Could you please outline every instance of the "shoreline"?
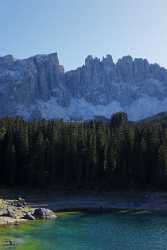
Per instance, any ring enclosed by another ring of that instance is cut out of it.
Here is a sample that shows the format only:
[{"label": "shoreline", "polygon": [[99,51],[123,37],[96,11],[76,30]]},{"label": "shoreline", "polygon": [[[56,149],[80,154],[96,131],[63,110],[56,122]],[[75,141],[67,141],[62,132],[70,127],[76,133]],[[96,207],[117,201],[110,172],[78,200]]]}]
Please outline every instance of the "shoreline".
[{"label": "shoreline", "polygon": [[[73,193],[69,192],[65,192],[47,191],[43,193],[34,191],[33,193],[29,192],[25,192],[24,194],[27,205],[24,207],[22,212],[26,210],[27,212],[32,211],[36,209],[42,208],[52,210],[57,216],[60,213],[72,212],[76,211],[81,212],[86,212],[99,213],[112,212],[118,210],[126,211],[135,210],[142,211],[146,210],[153,211],[167,211],[167,192],[157,191],[149,191],[145,192],[137,191],[125,191],[103,192],[99,193],[95,192],[77,192]],[[26,222],[30,220],[17,216],[19,217],[14,218],[7,216],[0,216],[0,225],[16,225]],[[4,201],[6,202],[10,201],[6,197],[11,196],[15,196],[12,191],[6,190],[2,196]],[[18,207],[18,210],[14,211],[15,214],[22,209]],[[1,207],[0,211],[3,209]]]},{"label": "shoreline", "polygon": [[167,210],[167,192],[162,192],[158,191],[154,192],[134,192],[136,191],[128,192],[123,192],[117,191],[119,192],[113,192],[105,193],[107,192],[98,193],[90,192],[82,193],[76,192],[78,193],[70,193],[58,192],[48,193],[43,196],[38,195],[30,200],[30,206],[35,208],[41,206],[39,207],[44,207],[53,210],[54,212],[83,211],[89,210],[90,211],[102,209],[104,211],[116,209],[137,209],[160,210]]}]

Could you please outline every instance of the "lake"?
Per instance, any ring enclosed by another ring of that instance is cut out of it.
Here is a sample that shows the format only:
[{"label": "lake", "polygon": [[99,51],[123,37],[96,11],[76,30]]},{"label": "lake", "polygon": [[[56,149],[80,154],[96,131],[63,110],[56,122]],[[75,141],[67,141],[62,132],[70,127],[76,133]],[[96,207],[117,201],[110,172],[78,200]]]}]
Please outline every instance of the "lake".
[{"label": "lake", "polygon": [[[4,228],[0,230],[0,240],[3,245],[0,249],[21,250],[150,250],[163,250],[167,249],[167,213],[140,211],[117,210],[109,214],[73,213],[69,213],[62,215],[55,221],[35,222],[8,228]],[[16,242],[16,246],[9,246],[9,240]]]}]

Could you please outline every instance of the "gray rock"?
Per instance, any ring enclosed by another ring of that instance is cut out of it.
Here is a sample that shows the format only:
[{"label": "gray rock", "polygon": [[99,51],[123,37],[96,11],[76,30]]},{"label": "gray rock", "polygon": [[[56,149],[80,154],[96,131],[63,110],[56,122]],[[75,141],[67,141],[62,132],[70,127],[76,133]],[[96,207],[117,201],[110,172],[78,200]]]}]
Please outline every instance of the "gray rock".
[{"label": "gray rock", "polygon": [[[62,105],[63,107],[69,105],[68,91],[65,87],[65,76],[63,67],[59,63],[57,53],[48,55],[38,55],[27,59],[21,60],[15,60],[9,56],[0,58],[0,103],[2,106],[5,102],[4,108],[0,108],[0,116],[7,115],[14,115],[19,114],[23,111],[25,117],[24,107],[25,109],[31,106],[35,107],[38,100],[45,102],[52,97],[57,98],[57,103]],[[32,112],[30,111],[30,117]],[[33,110],[35,113],[35,108]]]},{"label": "gray rock", "polygon": [[10,247],[9,248],[13,247],[12,248],[16,245],[15,241],[11,240],[5,240],[4,243],[4,247],[6,248]]},{"label": "gray rock", "polygon": [[[16,60],[10,55],[0,58],[0,116],[11,116],[20,115],[27,119],[36,118],[69,118],[78,119],[78,117],[82,117],[87,120],[86,114],[92,109],[84,105],[85,110],[82,115],[77,105],[73,107],[71,113],[69,112],[73,100],[82,100],[91,105],[96,109],[97,105],[103,105],[104,109],[99,114],[97,111],[96,115],[105,115],[105,108],[109,104],[116,102],[119,106],[117,111],[131,112],[131,107],[137,107],[138,101],[144,96],[148,96],[148,107],[149,105],[149,98],[153,98],[153,101],[157,100],[157,108],[151,109],[149,115],[164,111],[166,105],[163,102],[167,96],[167,70],[161,67],[157,64],[151,64],[145,59],[138,58],[133,60],[132,56],[126,56],[114,63],[111,55],[108,55],[101,60],[92,56],[87,57],[83,66],[71,71],[65,72],[63,66],[60,65],[57,53],[46,55],[38,55],[22,60]],[[147,106],[142,115],[146,114]],[[68,112],[64,116],[63,112]],[[43,109],[46,105],[47,110]],[[115,111],[112,109],[111,114]]]},{"label": "gray rock", "polygon": [[33,216],[37,219],[53,219],[57,218],[57,217],[52,210],[47,209],[43,208],[38,208],[37,210],[36,208],[33,214]]},{"label": "gray rock", "polygon": [[10,207],[11,208],[8,208],[0,210],[0,216],[3,217],[3,216],[10,217],[15,219],[16,218],[16,214],[14,209]]},{"label": "gray rock", "polygon": [[8,209],[0,209],[0,216],[8,216]]},{"label": "gray rock", "polygon": [[24,208],[27,204],[24,199],[20,198],[16,199],[18,200],[14,200],[8,201],[8,205],[11,206],[13,206],[19,208]]},{"label": "gray rock", "polygon": [[16,219],[17,217],[14,209],[12,208],[8,208],[7,211],[8,212],[7,215],[9,217]]},{"label": "gray rock", "polygon": [[35,220],[36,218],[29,212],[25,214],[23,218],[29,220]]},{"label": "gray rock", "polygon": [[24,199],[20,197],[20,199],[19,197],[17,201],[16,202],[16,207],[23,207],[24,208],[27,204],[25,200],[26,199]]}]

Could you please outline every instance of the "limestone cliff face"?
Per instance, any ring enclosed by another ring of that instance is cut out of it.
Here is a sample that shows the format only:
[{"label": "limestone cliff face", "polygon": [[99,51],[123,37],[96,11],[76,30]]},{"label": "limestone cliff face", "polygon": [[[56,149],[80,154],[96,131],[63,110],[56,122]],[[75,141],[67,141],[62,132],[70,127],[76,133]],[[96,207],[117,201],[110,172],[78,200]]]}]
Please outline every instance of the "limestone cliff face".
[{"label": "limestone cliff face", "polygon": [[97,58],[93,58],[92,56],[88,56],[85,61],[85,65],[75,71],[67,72],[66,77],[66,83],[73,96],[82,97],[87,101],[92,103],[96,105],[101,104],[105,105],[113,101],[113,100],[117,100],[122,105],[128,105],[135,100],[145,94],[151,97],[158,96],[158,98],[166,97],[167,92],[167,73],[166,69],[162,68],[156,64],[149,64],[146,59],[137,59],[133,60],[132,57],[128,56],[121,58],[115,65],[110,55],[109,55],[101,61]]},{"label": "limestone cliff face", "polygon": [[15,114],[17,111],[18,105],[21,105],[27,107],[34,104],[39,100],[46,102],[52,97],[57,98],[57,103],[63,106],[63,107],[69,105],[69,101],[68,94],[65,84],[65,78],[64,69],[59,63],[57,53],[53,54],[47,55],[39,55],[26,59],[20,60],[16,60],[11,56],[0,57],[0,103],[3,107],[0,110],[0,115],[6,115]]},{"label": "limestone cliff face", "polygon": [[9,115],[22,115],[26,118],[39,117],[49,118],[80,119],[85,119],[99,115],[108,116],[117,111],[128,112],[133,119],[137,119],[163,111],[167,110],[167,70],[161,67],[157,64],[151,64],[145,59],[134,59],[130,56],[126,56],[114,63],[111,55],[108,55],[101,60],[90,56],[87,57],[83,66],[72,71],[64,72],[64,68],[60,65],[57,53],[46,55],[39,55],[21,60],[16,60],[10,54],[4,57],[0,57],[0,116]]}]

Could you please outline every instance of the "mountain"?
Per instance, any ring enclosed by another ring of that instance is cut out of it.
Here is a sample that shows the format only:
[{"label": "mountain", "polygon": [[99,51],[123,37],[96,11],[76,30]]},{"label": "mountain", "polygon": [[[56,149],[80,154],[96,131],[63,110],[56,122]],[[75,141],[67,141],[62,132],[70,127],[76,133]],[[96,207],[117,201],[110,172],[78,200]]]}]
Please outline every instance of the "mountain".
[{"label": "mountain", "polygon": [[156,124],[160,124],[165,126],[166,128],[167,124],[167,112],[163,112],[159,113],[155,115],[148,117],[139,121],[139,124],[152,124],[150,125]]},{"label": "mountain", "polygon": [[20,115],[27,119],[35,118],[58,119],[63,119],[67,120],[72,119],[76,120],[85,119],[89,119],[102,116],[108,118],[114,113],[119,112],[127,112],[130,120],[139,120],[144,118],[167,110],[167,70],[157,64],[151,64],[145,59],[134,59],[130,56],[126,56],[114,63],[111,55],[108,55],[101,60],[90,56],[87,57],[83,66],[71,71],[65,72],[63,66],[60,65],[57,53],[46,55],[37,55],[26,59],[18,60],[9,55],[0,58],[0,116],[11,116]]}]

